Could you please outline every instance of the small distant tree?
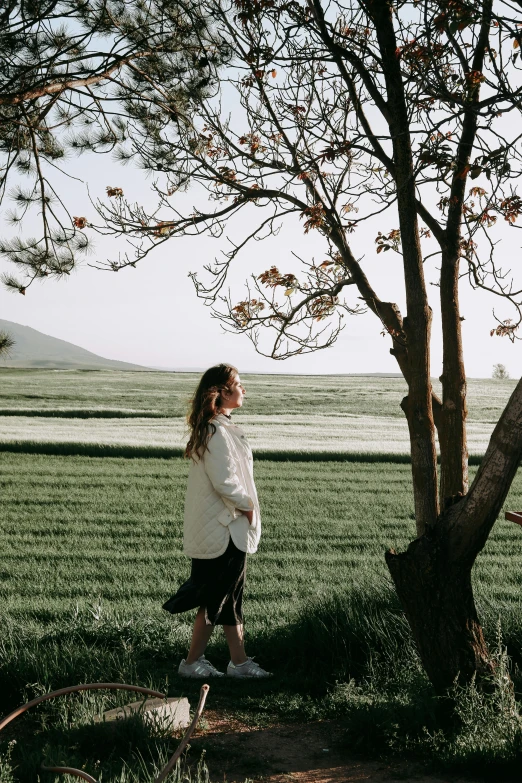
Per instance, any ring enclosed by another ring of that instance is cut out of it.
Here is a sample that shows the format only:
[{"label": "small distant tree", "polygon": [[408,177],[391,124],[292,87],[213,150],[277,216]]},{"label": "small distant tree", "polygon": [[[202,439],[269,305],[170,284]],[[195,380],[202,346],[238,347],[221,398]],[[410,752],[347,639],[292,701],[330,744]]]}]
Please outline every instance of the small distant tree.
[{"label": "small distant tree", "polygon": [[[165,106],[161,78],[147,82],[142,96],[131,96],[123,105],[130,122],[121,154],[154,174],[158,208],[149,213],[139,204],[129,203],[120,188],[99,204],[99,230],[133,242],[128,254],[107,263],[114,272],[135,264],[157,246],[179,235],[231,236],[234,216],[251,214],[255,225],[236,238],[222,260],[209,266],[210,279],[194,278],[198,293],[208,300],[225,327],[249,335],[258,350],[276,359],[329,347],[341,331],[344,316],[370,310],[386,336],[409,389],[401,404],[409,427],[416,535],[405,553],[387,552],[386,561],[430,680],[439,692],[446,692],[456,682],[491,673],[493,665],[475,608],[470,572],[494,525],[522,457],[522,381],[517,385],[498,423],[471,488],[468,484],[466,378],[462,341],[458,281],[466,274],[472,286],[491,292],[514,310],[514,319],[501,319],[493,332],[515,340],[522,313],[520,286],[510,284],[509,276],[495,258],[494,225],[514,226],[522,213],[522,199],[516,190],[522,169],[520,142],[521,33],[519,13],[503,0],[300,0],[205,0],[205,9],[213,19],[208,51],[226,43],[235,56],[217,86],[188,100],[189,111],[173,96]],[[298,274],[272,266],[252,280],[238,303],[223,291],[229,267],[249,242],[276,234],[282,222],[290,223],[322,238],[324,254],[320,260],[305,258]],[[400,257],[395,273],[404,283],[405,313],[388,296],[377,273],[372,280],[352,241],[376,221],[380,221],[374,247],[385,265]],[[428,291],[440,296],[443,346],[442,398],[433,393],[430,374],[431,310]],[[193,207],[185,213],[175,195],[193,184]],[[436,286],[428,288],[425,270],[429,258],[436,257]],[[442,455],[437,465],[436,434]]]},{"label": "small distant tree", "polygon": [[509,373],[504,365],[500,363],[493,365],[492,378],[497,379],[509,379],[510,377]]}]

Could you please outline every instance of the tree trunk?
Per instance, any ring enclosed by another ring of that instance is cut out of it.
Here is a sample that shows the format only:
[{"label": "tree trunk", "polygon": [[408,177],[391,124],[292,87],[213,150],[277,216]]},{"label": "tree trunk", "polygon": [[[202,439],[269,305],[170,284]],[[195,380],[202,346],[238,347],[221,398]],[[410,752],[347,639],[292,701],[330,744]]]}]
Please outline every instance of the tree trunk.
[{"label": "tree trunk", "polygon": [[407,418],[411,445],[413,489],[417,530],[419,536],[436,522],[439,510],[435,432],[432,405],[432,390],[430,374],[430,336],[432,315],[427,296],[418,226],[415,181],[409,119],[394,26],[392,5],[385,0],[372,0],[365,9],[374,22],[381,56],[386,88],[386,101],[389,118],[389,128],[392,141],[399,222],[403,259],[407,315],[403,323],[407,347],[407,369],[408,395],[401,404]]},{"label": "tree trunk", "polygon": [[444,695],[455,681],[469,682],[473,676],[491,674],[492,666],[475,607],[471,581],[471,566],[459,566],[449,563],[444,544],[435,538],[426,535],[411,543],[407,551],[401,554],[391,551],[386,553],[386,561],[395,585],[398,596],[407,618],[425,670],[437,693]]},{"label": "tree trunk", "polygon": [[443,251],[442,258],[440,287],[443,342],[443,373],[440,379],[442,383],[442,402],[438,430],[441,460],[440,477],[440,501],[443,509],[446,500],[458,495],[463,496],[468,492],[468,458],[466,424],[467,413],[466,396],[466,380],[463,356],[458,290],[459,276],[459,251],[457,242],[451,252]]},{"label": "tree trunk", "polygon": [[[468,489],[466,426],[466,381],[463,357],[458,290],[461,247],[461,232],[469,166],[473,154],[479,117],[477,106],[480,100],[480,82],[468,90],[466,107],[463,113],[462,129],[458,145],[448,207],[447,224],[441,244],[442,256],[440,286],[443,344],[443,373],[441,379],[443,387],[443,405],[439,430],[439,438],[441,454],[441,476],[440,497],[443,508],[446,499],[458,495],[465,495]],[[470,65],[470,73],[482,73],[485,56],[489,49],[488,42],[491,23],[492,0],[482,0],[482,22]]]},{"label": "tree trunk", "polygon": [[387,552],[386,561],[417,645],[422,662],[431,681],[438,693],[446,693],[457,678],[462,682],[469,682],[474,675],[485,675],[493,670],[475,608],[471,583],[471,570],[478,554],[484,546],[504,502],[522,457],[522,379],[517,385],[494,431],[479,470],[468,494],[445,511],[438,520],[437,525],[420,538],[412,542],[405,553]]}]

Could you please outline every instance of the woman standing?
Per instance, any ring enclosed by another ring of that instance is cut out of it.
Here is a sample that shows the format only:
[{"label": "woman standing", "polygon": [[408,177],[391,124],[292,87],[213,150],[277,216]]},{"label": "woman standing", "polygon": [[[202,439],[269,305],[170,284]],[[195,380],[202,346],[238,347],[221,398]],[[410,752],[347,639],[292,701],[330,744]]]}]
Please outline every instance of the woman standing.
[{"label": "woman standing", "polygon": [[184,553],[193,559],[190,577],[162,607],[173,614],[199,607],[194,624],[191,644],[187,657],[180,662],[178,673],[183,677],[202,678],[224,676],[203,655],[215,625],[222,625],[229,647],[231,659],[226,674],[231,677],[257,678],[271,675],[245,654],[244,643],[242,601],[246,570],[246,553],[256,553],[261,533],[261,522],[258,499],[253,476],[253,459],[250,447],[241,428],[232,422],[231,411],[242,406],[245,391],[235,367],[221,364],[207,370],[202,377],[193,398],[189,418],[190,436],[184,455],[191,459],[185,503],[184,522]]}]

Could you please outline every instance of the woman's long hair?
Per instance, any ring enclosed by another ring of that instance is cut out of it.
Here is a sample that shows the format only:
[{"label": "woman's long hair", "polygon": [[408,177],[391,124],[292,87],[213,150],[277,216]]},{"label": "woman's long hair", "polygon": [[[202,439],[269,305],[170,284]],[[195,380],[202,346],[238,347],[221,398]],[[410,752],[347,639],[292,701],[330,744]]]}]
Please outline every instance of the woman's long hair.
[{"label": "woman's long hair", "polygon": [[187,419],[190,430],[190,436],[184,453],[185,457],[197,460],[204,452],[208,448],[207,444],[210,437],[216,429],[211,420],[217,415],[222,404],[222,392],[229,388],[234,379],[238,374],[237,369],[231,365],[220,364],[208,369],[203,375],[191,401],[191,405]]}]

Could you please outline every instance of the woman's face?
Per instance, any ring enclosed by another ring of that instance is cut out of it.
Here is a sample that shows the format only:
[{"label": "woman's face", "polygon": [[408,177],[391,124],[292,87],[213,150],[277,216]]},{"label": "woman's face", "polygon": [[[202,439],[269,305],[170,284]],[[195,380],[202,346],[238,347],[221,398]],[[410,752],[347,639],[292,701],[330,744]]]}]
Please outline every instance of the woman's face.
[{"label": "woman's face", "polygon": [[222,402],[223,408],[230,409],[240,408],[243,403],[243,399],[246,393],[239,376],[234,376],[228,386],[228,390],[223,392],[222,397]]}]

